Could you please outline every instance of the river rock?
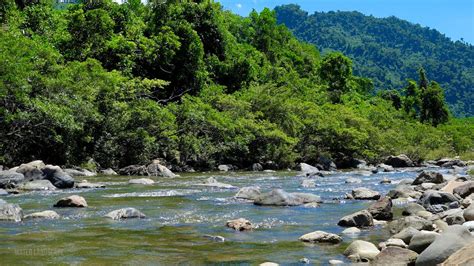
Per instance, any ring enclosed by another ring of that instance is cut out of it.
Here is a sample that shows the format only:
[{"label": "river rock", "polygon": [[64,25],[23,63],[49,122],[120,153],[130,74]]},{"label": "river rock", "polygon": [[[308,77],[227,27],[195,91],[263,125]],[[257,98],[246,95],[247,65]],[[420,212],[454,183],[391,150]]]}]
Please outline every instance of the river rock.
[{"label": "river rock", "polygon": [[113,169],[109,168],[106,168],[108,169],[102,169],[100,172],[100,174],[108,176],[113,176],[118,175],[117,172],[116,173]]},{"label": "river rock", "polygon": [[230,220],[226,222],[226,226],[237,231],[249,231],[254,229],[252,228],[254,228],[252,224],[249,220],[242,218],[238,218],[240,219]]},{"label": "river rock", "polygon": [[466,163],[460,160],[460,159],[444,158],[439,160],[436,163],[436,165],[446,168],[453,167],[453,166],[464,167],[466,166]]},{"label": "river rock", "polygon": [[425,191],[417,203],[421,205],[427,210],[433,213],[438,213],[446,210],[449,209],[449,205],[454,202],[458,202],[457,198],[452,194],[451,193],[443,192],[432,190],[427,190],[429,191]]},{"label": "river rock", "polygon": [[369,189],[367,188],[362,187],[352,190],[352,197],[353,195],[354,199],[363,200],[376,200],[380,198],[381,197],[380,193]]},{"label": "river rock", "polygon": [[348,257],[353,261],[359,261],[366,262],[374,259],[380,252],[377,247],[373,244],[369,242],[361,240],[356,240],[350,244],[345,250],[343,254]]},{"label": "river rock", "polygon": [[232,170],[230,169],[232,168],[227,165],[218,165],[217,169],[220,171],[224,172],[228,172],[230,170]]},{"label": "river rock", "polygon": [[178,176],[175,174],[169,169],[165,166],[161,164],[159,160],[153,160],[146,168],[147,172],[149,176],[157,176],[169,178],[174,178]]},{"label": "river rock", "polygon": [[470,181],[468,182],[464,182],[466,183],[462,185],[453,189],[454,194],[457,194],[463,198],[465,198],[471,194],[474,193],[474,181]]},{"label": "river rock", "polygon": [[414,164],[411,159],[407,156],[403,154],[396,156],[390,156],[386,159],[384,163],[387,165],[389,165],[397,168],[404,167],[413,167],[414,165]]},{"label": "river rock", "polygon": [[76,195],[71,195],[73,196],[66,197],[59,200],[54,206],[55,207],[86,207],[88,206],[86,201],[83,197]]},{"label": "river rock", "polygon": [[260,196],[261,192],[260,193],[260,188],[256,186],[251,186],[247,187],[243,187],[236,193],[235,198],[245,199],[250,200],[254,200]]},{"label": "river rock", "polygon": [[416,203],[409,203],[403,208],[402,215],[406,216],[415,215],[419,212],[422,211],[426,211],[426,209],[422,206]]},{"label": "river rock", "polygon": [[24,217],[25,221],[27,219],[56,219],[60,218],[60,215],[56,212],[51,210],[47,210],[45,211],[37,212],[26,215]]},{"label": "river rock", "polygon": [[381,251],[373,260],[371,265],[413,265],[417,258],[418,254],[415,252],[404,248],[393,246],[389,246]]},{"label": "river rock", "polygon": [[443,266],[450,266],[454,265],[463,266],[467,266],[471,265],[474,261],[474,242],[470,242],[472,243],[466,245],[448,257],[449,258],[439,265]]},{"label": "river rock", "polygon": [[265,262],[258,265],[261,266],[279,266],[279,265],[278,263],[270,262]]},{"label": "river rock", "polygon": [[464,227],[460,225],[454,225],[448,227],[440,236],[436,237],[435,241],[424,250],[418,257],[416,261],[416,265],[435,265],[441,263],[447,259],[451,255],[458,250],[462,248],[466,245],[472,242],[474,238],[468,230]]},{"label": "river rock", "polygon": [[74,186],[74,182],[75,182],[73,178],[62,170],[59,166],[47,165],[42,169],[44,175],[44,179],[49,180],[55,187],[63,189],[66,188],[71,188]]},{"label": "river rock", "polygon": [[300,163],[299,166],[299,170],[304,173],[316,173],[320,171],[317,167],[309,165],[309,164],[304,163]]},{"label": "river rock", "polygon": [[255,199],[254,204],[259,205],[282,206],[296,206],[312,202],[317,202],[317,203],[321,201],[320,197],[312,194],[304,193],[290,193],[286,192],[281,189],[273,189],[272,191],[265,193],[260,194],[260,196]]},{"label": "river rock", "polygon": [[124,208],[116,210],[110,212],[105,215],[105,217],[115,220],[129,219],[136,218],[144,218],[146,217],[145,214],[134,208]]},{"label": "river rock", "polygon": [[371,213],[374,219],[381,220],[390,220],[393,218],[392,207],[392,202],[390,198],[388,197],[382,197],[384,198],[380,198],[377,202],[372,203],[367,210]]},{"label": "river rock", "polygon": [[342,231],[342,234],[351,235],[356,235],[361,233],[361,230],[359,228],[355,227],[349,227]]},{"label": "river rock", "polygon": [[399,184],[393,189],[388,192],[387,195],[389,197],[392,199],[403,198],[419,198],[421,195],[421,193],[417,191],[413,190],[415,189],[409,185],[403,184]]},{"label": "river rock", "polygon": [[434,216],[433,215],[431,212],[425,211],[421,210],[423,211],[418,211],[415,215],[425,219],[429,219]]},{"label": "river rock", "polygon": [[48,180],[34,180],[32,181],[20,184],[18,187],[19,190],[33,191],[36,190],[56,190],[56,187]]},{"label": "river rock", "polygon": [[395,171],[394,167],[390,166],[392,165],[388,165],[386,164],[383,163],[379,164],[375,167],[377,168],[379,172],[390,172]]},{"label": "river rock", "polygon": [[444,192],[453,193],[453,191],[454,189],[463,185],[467,183],[455,180],[450,180],[440,191]]},{"label": "river rock", "polygon": [[410,244],[410,241],[413,236],[419,232],[419,230],[413,227],[409,226],[409,227],[403,229],[399,232],[391,237],[403,240],[406,244]]},{"label": "river rock", "polygon": [[77,183],[76,183],[75,187],[78,188],[105,188],[105,185],[97,183],[91,183],[85,180],[81,181],[83,182]]},{"label": "river rock", "polygon": [[400,232],[405,228],[412,227],[418,230],[429,230],[429,231],[433,230],[433,222],[429,220],[416,216],[406,216],[392,222],[389,225],[390,232],[393,234]]},{"label": "river rock", "polygon": [[315,231],[304,235],[299,238],[300,241],[307,242],[312,242],[312,243],[316,242],[327,243],[331,243],[336,244],[342,242],[342,238],[339,236],[335,234],[329,233],[322,231]]},{"label": "river rock", "polygon": [[439,233],[422,230],[413,235],[413,236],[410,241],[408,248],[418,253],[419,254],[425,250],[430,244],[434,242],[437,236],[439,236]]},{"label": "river rock", "polygon": [[373,218],[371,214],[366,210],[362,210],[349,215],[345,216],[339,220],[338,224],[339,226],[348,227],[366,227],[373,226],[374,224]]},{"label": "river rock", "polygon": [[428,171],[423,171],[423,172],[419,174],[417,178],[414,180],[412,184],[415,185],[419,185],[423,183],[432,183],[439,184],[444,182],[444,179],[442,174],[438,172]]},{"label": "river rock", "polygon": [[21,208],[16,204],[10,204],[2,200],[0,200],[0,221],[10,221],[19,222],[22,220],[23,216],[23,212]]},{"label": "river rock", "polygon": [[9,194],[6,190],[2,189],[0,189],[0,196],[5,196]]},{"label": "river rock", "polygon": [[252,164],[252,168],[251,166],[252,171],[258,172],[259,171],[263,171],[264,169],[262,165],[263,164],[257,163]]},{"label": "river rock", "polygon": [[132,179],[128,181],[129,184],[138,185],[152,185],[156,182],[154,180],[147,178],[140,178],[138,179]]},{"label": "river rock", "polygon": [[216,188],[225,189],[234,189],[238,188],[234,186],[229,184],[218,182],[215,178],[211,177],[207,179],[206,180],[204,183],[198,185],[203,186],[212,187]]},{"label": "river rock", "polygon": [[467,221],[474,221],[474,205],[471,205],[470,207],[464,210],[463,216],[466,222]]},{"label": "river rock", "polygon": [[474,221],[468,221],[462,224],[462,225],[467,228],[470,232],[473,232],[474,230]]},{"label": "river rock", "polygon": [[392,181],[386,177],[385,177],[378,183],[383,184],[390,184]]},{"label": "river rock", "polygon": [[16,170],[16,172],[23,174],[25,178],[25,180],[29,181],[43,179],[44,175],[43,170],[46,166],[43,161],[39,160],[38,160],[23,164],[21,164]]},{"label": "river rock", "polygon": [[225,242],[225,238],[223,236],[215,235],[204,235],[203,237],[213,241],[216,242]]},{"label": "river rock", "polygon": [[87,177],[96,176],[97,174],[86,169],[82,169],[78,168],[76,169],[70,168],[66,168],[68,169],[64,169],[64,172],[68,174],[73,177]]},{"label": "river rock", "polygon": [[147,167],[143,165],[129,165],[118,170],[118,172],[120,175],[131,176],[148,176],[148,174]]},{"label": "river rock", "polygon": [[443,220],[449,225],[458,224],[462,224],[466,221],[465,220],[463,216],[463,210],[459,208],[455,209],[451,209],[444,212],[439,215],[442,217],[443,217]]},{"label": "river rock", "polygon": [[422,183],[420,186],[422,190],[428,190],[433,189],[435,188],[437,184],[433,183],[431,183],[427,182],[429,183]]},{"label": "river rock", "polygon": [[9,188],[16,187],[16,185],[24,181],[25,180],[24,175],[15,171],[9,170],[5,171],[0,171],[0,188]]},{"label": "river rock", "polygon": [[350,183],[348,184],[355,183],[362,183],[362,180],[358,178],[350,177],[346,179],[345,182],[346,183]]},{"label": "river rock", "polygon": [[306,188],[312,188],[316,187],[316,183],[315,180],[311,179],[304,179],[301,184],[301,187]]},{"label": "river rock", "polygon": [[403,240],[396,238],[391,238],[385,241],[380,243],[379,246],[379,247],[381,250],[386,248],[389,247],[394,247],[392,246],[403,248],[407,248],[408,246]]},{"label": "river rock", "polygon": [[337,260],[333,259],[328,261],[329,265],[340,265],[344,264],[344,262],[340,260]]}]

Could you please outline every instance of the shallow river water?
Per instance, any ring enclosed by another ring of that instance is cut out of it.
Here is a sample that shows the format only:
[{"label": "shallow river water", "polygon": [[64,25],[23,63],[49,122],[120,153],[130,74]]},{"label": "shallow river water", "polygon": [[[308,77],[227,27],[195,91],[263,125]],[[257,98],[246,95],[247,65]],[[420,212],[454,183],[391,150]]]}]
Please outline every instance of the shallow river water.
[{"label": "shallow river water", "polygon": [[[185,174],[175,179],[155,178],[157,183],[151,186],[129,185],[128,181],[131,177],[119,176],[99,177],[87,177],[88,182],[100,182],[106,185],[106,189],[75,189],[50,192],[34,192],[3,197],[7,202],[19,204],[25,214],[51,209],[56,211],[63,217],[57,220],[29,220],[18,223],[0,222],[0,264],[85,264],[134,264],[149,265],[153,264],[170,265],[234,264],[253,265],[268,261],[284,264],[298,264],[301,258],[306,257],[313,263],[325,265],[331,259],[347,260],[340,254],[354,238],[343,235],[344,242],[337,245],[318,244],[312,245],[297,241],[301,235],[317,230],[340,234],[344,228],[337,226],[338,220],[343,216],[367,207],[371,201],[334,201],[355,188],[362,186],[371,188],[384,194],[396,184],[378,184],[385,176],[393,181],[416,177],[415,169],[407,171],[373,174],[357,172],[340,172],[317,179],[317,188],[300,188],[301,179],[295,172],[256,173],[249,172]],[[197,185],[211,176],[222,182],[239,187],[258,185],[263,192],[275,188],[281,188],[289,192],[306,192],[320,195],[324,201],[319,208],[295,207],[276,207],[256,206],[252,203],[232,198],[237,191],[208,188]],[[103,217],[107,212],[124,207],[134,207],[146,214],[148,218],[119,221],[113,221]],[[62,197],[74,194],[81,195],[87,200],[89,208],[52,208],[53,204]],[[242,217],[249,220],[258,227],[252,232],[235,232],[225,227],[225,221]],[[367,240],[377,243],[388,238],[387,231],[379,226],[364,231],[355,238]],[[362,184],[347,184],[343,182],[349,177],[362,178]],[[225,242],[215,242],[204,235],[219,235],[225,237]]]}]

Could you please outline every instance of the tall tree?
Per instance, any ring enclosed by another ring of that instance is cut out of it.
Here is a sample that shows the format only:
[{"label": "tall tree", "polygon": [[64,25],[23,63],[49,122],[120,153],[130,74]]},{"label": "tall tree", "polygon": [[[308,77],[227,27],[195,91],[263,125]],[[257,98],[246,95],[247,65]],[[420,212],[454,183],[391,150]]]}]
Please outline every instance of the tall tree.
[{"label": "tall tree", "polygon": [[322,79],[326,84],[330,93],[331,100],[335,103],[340,102],[341,95],[349,90],[348,83],[352,75],[352,61],[341,53],[339,52],[333,52],[324,57],[321,63],[320,70],[320,75]]},{"label": "tall tree", "polygon": [[419,70],[419,87],[421,91],[423,91],[427,89],[429,84],[429,82],[427,78],[426,73],[423,67],[422,66]]},{"label": "tall tree", "polygon": [[445,101],[443,89],[439,85],[436,81],[432,81],[430,85],[426,89],[422,91],[421,109],[421,113],[420,118],[422,122],[426,122],[431,124],[434,126],[447,122],[449,117],[449,112]]},{"label": "tall tree", "polygon": [[403,90],[405,95],[403,103],[403,106],[404,110],[408,115],[409,116],[413,118],[417,118],[419,116],[421,103],[420,100],[420,91],[415,81],[411,80],[409,82],[408,80],[408,85]]}]

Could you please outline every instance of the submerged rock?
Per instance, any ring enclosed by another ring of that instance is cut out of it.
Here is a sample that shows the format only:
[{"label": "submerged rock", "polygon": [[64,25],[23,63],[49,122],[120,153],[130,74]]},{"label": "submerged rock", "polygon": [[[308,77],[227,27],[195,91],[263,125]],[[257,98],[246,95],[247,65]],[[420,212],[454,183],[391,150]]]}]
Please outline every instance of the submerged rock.
[{"label": "submerged rock", "polygon": [[19,222],[22,220],[23,216],[23,212],[21,208],[16,204],[10,204],[2,200],[0,200],[0,221],[10,221]]},{"label": "submerged rock", "polygon": [[301,187],[306,188],[312,188],[316,187],[316,183],[315,180],[311,179],[304,179],[301,184]]},{"label": "submerged rock", "polygon": [[59,200],[54,206],[55,207],[86,207],[88,206],[86,201],[83,197],[76,195],[71,195],[73,196],[66,197]]},{"label": "submerged rock", "polygon": [[147,178],[141,178],[139,179],[132,179],[128,181],[129,184],[138,185],[152,185],[156,182],[154,180]]},{"label": "submerged rock", "polygon": [[134,208],[123,208],[121,209],[115,210],[110,212],[105,215],[105,217],[115,220],[129,219],[136,218],[146,218],[145,214]]},{"label": "submerged rock", "polygon": [[217,188],[224,189],[234,189],[238,188],[234,186],[229,184],[218,182],[215,178],[211,177],[207,179],[206,180],[203,184],[199,184],[200,186],[204,186]]},{"label": "submerged rock", "polygon": [[416,261],[416,265],[435,265],[441,263],[447,259],[451,255],[455,252],[467,245],[473,242],[474,238],[468,230],[464,227],[460,225],[454,225],[448,227],[440,236],[436,237],[435,241],[424,250],[418,257]]},{"label": "submerged rock", "polygon": [[371,214],[366,210],[361,210],[363,211],[356,212],[352,214],[345,216],[339,220],[338,224],[339,226],[348,227],[366,227],[373,226],[374,224],[373,218]]},{"label": "submerged rock", "polygon": [[254,229],[252,228],[254,228],[252,224],[249,220],[242,218],[238,218],[240,219],[230,220],[226,222],[226,226],[237,231],[249,231]]},{"label": "submerged rock", "polygon": [[380,252],[377,247],[373,244],[369,242],[361,240],[356,240],[349,245],[343,253],[346,256],[353,261],[358,262],[367,262],[373,260]]},{"label": "submerged rock", "polygon": [[234,197],[237,198],[250,200],[254,200],[258,197],[260,196],[261,192],[260,193],[260,188],[255,186],[251,186],[249,187],[244,187],[239,190]]},{"label": "submerged rock", "polygon": [[361,183],[362,181],[361,179],[352,177],[350,177],[346,179],[345,182],[346,183],[352,184],[353,183]]},{"label": "submerged rock", "polygon": [[218,236],[210,235],[204,235],[203,237],[216,242],[225,242],[225,238],[221,236],[217,235]]},{"label": "submerged rock", "polygon": [[300,241],[306,242],[310,242],[315,243],[313,242],[331,243],[336,244],[342,242],[342,238],[339,236],[335,234],[329,233],[322,231],[315,231],[304,235],[299,238]]},{"label": "submerged rock", "polygon": [[47,210],[45,211],[37,212],[29,214],[24,216],[24,219],[56,219],[60,218],[60,215],[56,212],[51,210]]},{"label": "submerged rock", "polygon": [[105,188],[105,185],[97,183],[91,183],[85,180],[84,180],[81,182],[76,184],[75,187],[78,188]]},{"label": "submerged rock", "polygon": [[20,184],[17,188],[20,190],[32,191],[35,190],[56,190],[56,187],[48,180],[34,180],[29,182]]}]

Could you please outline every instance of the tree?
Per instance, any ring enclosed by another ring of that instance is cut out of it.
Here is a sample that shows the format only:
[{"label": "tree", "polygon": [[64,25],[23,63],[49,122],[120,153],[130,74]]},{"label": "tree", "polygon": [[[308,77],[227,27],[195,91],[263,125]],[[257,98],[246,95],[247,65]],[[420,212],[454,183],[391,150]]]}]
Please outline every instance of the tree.
[{"label": "tree", "polygon": [[435,126],[447,122],[449,117],[449,112],[445,100],[443,90],[436,81],[432,81],[426,89],[422,91],[421,109],[421,113],[420,118],[422,122],[427,122]]},{"label": "tree", "polygon": [[352,75],[352,61],[341,53],[339,52],[334,52],[325,56],[322,60],[319,73],[323,81],[328,87],[328,91],[330,92],[331,100],[335,103],[340,102],[341,95],[349,91],[348,83]]},{"label": "tree", "polygon": [[421,67],[419,70],[419,87],[421,91],[423,91],[427,89],[429,84],[428,84],[429,82],[426,76],[425,70]]},{"label": "tree", "polygon": [[405,95],[404,97],[403,104],[403,108],[405,112],[409,117],[416,118],[419,116],[421,103],[420,100],[420,92],[418,87],[415,81],[411,80],[409,80],[407,85],[403,90]]}]

